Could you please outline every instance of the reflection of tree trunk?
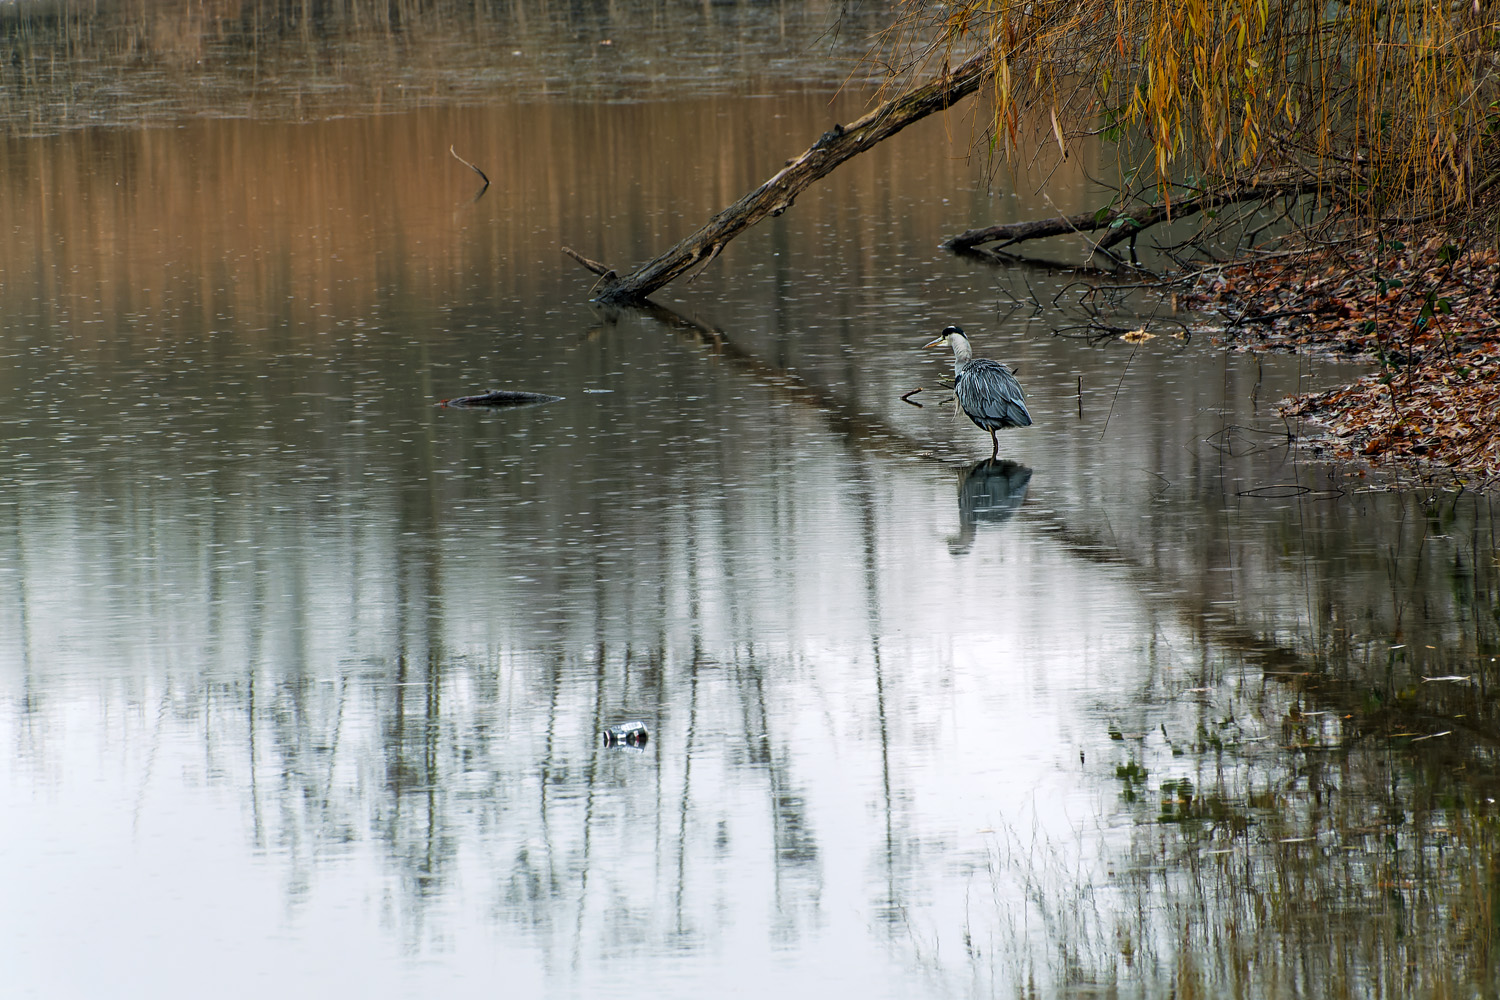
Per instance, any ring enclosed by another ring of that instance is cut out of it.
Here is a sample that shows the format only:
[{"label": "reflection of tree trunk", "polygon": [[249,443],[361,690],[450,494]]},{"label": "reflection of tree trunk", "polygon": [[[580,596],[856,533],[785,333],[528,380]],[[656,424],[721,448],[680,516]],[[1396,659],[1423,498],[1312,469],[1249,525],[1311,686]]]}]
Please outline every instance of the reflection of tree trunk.
[{"label": "reflection of tree trunk", "polygon": [[23,529],[21,512],[23,501],[19,498],[9,506],[11,516],[5,532],[13,541],[13,553],[10,564],[15,570],[17,622],[17,644],[26,689],[29,694],[33,679],[32,673],[30,607],[27,582],[29,578],[25,547],[27,534]]},{"label": "reflection of tree trunk", "polygon": [[606,265],[590,260],[566,248],[564,252],[602,277],[603,287],[598,299],[607,303],[635,303],[695,268],[706,267],[735,236],[769,216],[777,216],[790,207],[801,192],[841,164],[934,112],[944,110],[979,88],[990,72],[997,50],[989,48],[926,84],[884,102],[847,126],[836,126],[762,185],[713,217],[705,225],[657,257],[622,278]]},{"label": "reflection of tree trunk", "polygon": [[[578,869],[578,888],[574,922],[572,962],[575,968],[581,968],[584,960],[585,924],[589,911],[589,890],[594,861],[593,852],[597,798],[599,787],[599,754],[596,749],[590,756],[584,770],[583,783],[585,788],[583,813],[581,819],[581,856]],[[602,635],[598,635],[600,624],[596,619],[596,640],[591,738],[595,741],[605,724],[603,715],[607,666],[609,661],[608,649]],[[596,584],[595,607],[602,607],[600,568],[595,566]]]},{"label": "reflection of tree trunk", "polygon": [[884,821],[884,847],[885,897],[879,902],[880,909],[888,918],[901,911],[904,904],[896,870],[898,851],[891,758],[891,728],[881,650],[882,614],[880,595],[881,574],[879,556],[878,518],[874,500],[878,476],[866,457],[853,466],[860,485],[858,493],[862,561],[864,565],[865,608],[876,702],[882,797],[881,810]]},{"label": "reflection of tree trunk", "polygon": [[[440,871],[442,859],[442,846],[439,841],[438,804],[437,792],[441,779],[438,763],[440,747],[442,715],[441,685],[442,680],[442,667],[430,635],[426,675],[423,735],[423,766],[425,778],[426,833],[422,874],[434,879]],[[429,628],[435,632],[436,628],[429,623]]]},{"label": "reflection of tree trunk", "polygon": [[[795,401],[826,419],[832,432],[859,445],[861,449],[906,459],[915,452],[937,461],[951,463],[967,462],[962,453],[916,440],[895,425],[852,404],[827,387],[816,383],[793,370],[761,359],[758,355],[739,346],[722,331],[652,301],[644,300],[632,308],[726,357],[747,373],[786,397]],[[604,310],[605,322],[614,322],[619,312],[615,310]]]},{"label": "reflection of tree trunk", "polygon": [[[688,719],[683,741],[682,784],[678,802],[675,846],[676,854],[676,884],[674,888],[674,933],[681,940],[687,940],[690,934],[684,905],[689,889],[687,855],[692,796],[692,766],[699,748],[697,744],[700,676],[704,663],[701,643],[697,634],[700,622],[696,606],[697,586],[692,590],[694,607],[692,618],[694,634],[689,676]],[[690,572],[696,576],[696,559],[689,562]]]}]

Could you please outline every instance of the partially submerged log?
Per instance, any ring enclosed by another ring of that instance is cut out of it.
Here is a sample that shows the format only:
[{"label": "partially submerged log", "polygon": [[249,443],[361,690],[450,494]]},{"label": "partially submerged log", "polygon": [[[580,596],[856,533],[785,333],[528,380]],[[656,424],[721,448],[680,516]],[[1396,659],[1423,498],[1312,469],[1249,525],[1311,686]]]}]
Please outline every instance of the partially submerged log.
[{"label": "partially submerged log", "polygon": [[1346,182],[1348,178],[1298,178],[1256,179],[1242,184],[1228,185],[1168,204],[1163,203],[1134,207],[1111,208],[1106,210],[972,229],[944,240],[941,246],[958,251],[972,250],[982,244],[999,243],[998,249],[1034,239],[1107,230],[1105,235],[1092,243],[1094,250],[1105,250],[1159,223],[1185,219],[1202,212],[1233,203],[1316,193]]},{"label": "partially submerged log", "polygon": [[848,125],[837,125],[763,184],[714,216],[705,225],[657,257],[622,277],[605,264],[590,260],[566,247],[562,251],[601,277],[597,300],[607,304],[637,303],[670,282],[712,262],[732,238],[769,216],[780,216],[802,191],[835,169],[840,164],[934,112],[945,110],[978,89],[992,73],[998,49],[989,48],[922,86],[890,99]]},{"label": "partially submerged log", "polygon": [[439,401],[436,405],[451,408],[502,407],[511,407],[536,405],[560,400],[564,397],[532,392],[505,390],[492,390],[486,393],[452,398]]},{"label": "partially submerged log", "polygon": [[[945,110],[977,90],[994,72],[1003,50],[996,44],[969,58],[954,69],[946,69],[935,79],[887,101],[848,125],[837,125],[768,180],[717,214],[691,235],[623,277],[613,268],[564,246],[561,251],[598,276],[596,302],[614,305],[643,304],[649,295],[674,280],[707,267],[733,238],[764,219],[784,213],[801,192],[848,160],[932,113]],[[1259,177],[1240,183],[1230,183],[1175,202],[1114,208],[1074,215],[970,230],[945,240],[941,246],[958,251],[974,250],[982,244],[998,242],[1003,246],[1050,236],[1107,231],[1092,247],[1102,252],[1158,223],[1179,220],[1228,204],[1328,191],[1348,182],[1348,175],[1315,177],[1285,172],[1269,178]]]}]

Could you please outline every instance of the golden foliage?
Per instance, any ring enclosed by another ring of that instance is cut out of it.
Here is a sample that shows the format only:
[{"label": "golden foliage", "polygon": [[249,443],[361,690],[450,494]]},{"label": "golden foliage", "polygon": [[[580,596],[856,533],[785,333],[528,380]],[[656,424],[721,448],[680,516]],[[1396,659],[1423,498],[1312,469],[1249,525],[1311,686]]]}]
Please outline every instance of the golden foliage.
[{"label": "golden foliage", "polygon": [[1478,2],[1259,0],[961,0],[945,5],[903,0],[899,23],[885,39],[881,55],[896,82],[987,48],[993,53],[992,103],[987,132],[992,148],[1016,156],[1022,122],[1037,122],[1037,142],[1092,133],[1120,140],[1126,179],[1141,174],[1169,198],[1172,185],[1248,180],[1270,171],[1352,178],[1338,195],[1369,218],[1394,212],[1425,212],[1473,205],[1494,172],[1493,134],[1500,126],[1494,73],[1500,41],[1500,6]]}]

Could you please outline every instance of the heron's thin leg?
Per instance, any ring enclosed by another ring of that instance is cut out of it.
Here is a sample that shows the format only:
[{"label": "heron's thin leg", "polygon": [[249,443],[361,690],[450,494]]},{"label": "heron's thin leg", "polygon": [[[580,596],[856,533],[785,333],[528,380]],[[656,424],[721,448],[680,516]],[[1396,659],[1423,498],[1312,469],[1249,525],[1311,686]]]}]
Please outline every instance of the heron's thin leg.
[{"label": "heron's thin leg", "polygon": [[992,439],[992,451],[991,462],[995,461],[998,455],[998,441],[996,429],[992,428],[990,431]]}]

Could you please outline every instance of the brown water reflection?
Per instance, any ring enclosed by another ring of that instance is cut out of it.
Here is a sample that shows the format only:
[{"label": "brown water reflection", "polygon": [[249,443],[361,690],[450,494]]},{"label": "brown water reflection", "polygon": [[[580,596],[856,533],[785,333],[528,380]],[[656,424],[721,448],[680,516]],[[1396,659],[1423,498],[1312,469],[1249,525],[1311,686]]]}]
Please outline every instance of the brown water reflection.
[{"label": "brown water reflection", "polygon": [[[171,322],[187,302],[196,305],[195,328],[232,315],[253,330],[281,323],[310,335],[352,314],[381,308],[396,278],[418,303],[480,302],[511,323],[534,320],[535,301],[582,301],[592,277],[559,255],[562,244],[625,267],[647,248],[665,245],[780,167],[785,150],[805,143],[826,125],[863,107],[858,96],[793,91],[773,102],[729,97],[623,106],[511,105],[327,122],[317,128],[273,122],[196,122],[172,129],[76,133],[0,144],[5,192],[0,223],[16,235],[4,252],[22,273],[35,271],[48,322],[78,325],[81,335],[104,317]],[[893,244],[928,249],[944,235],[942,218],[901,219],[900,203],[921,191],[972,190],[973,172],[937,125],[920,134],[943,145],[949,156],[900,156],[881,149],[841,171],[836,191],[867,190],[875,204],[855,212],[848,201],[810,197],[803,221],[820,239],[776,270],[783,279],[795,268],[813,281],[826,266],[825,241],[836,240],[861,249],[841,265],[853,286],[890,294],[880,249]],[[730,245],[722,272],[764,267],[766,236],[750,251]],[[494,181],[479,202],[471,203],[478,179],[449,155],[450,145],[481,166]],[[990,199],[970,193],[966,199],[987,210]]]},{"label": "brown water reflection", "polygon": [[[1294,357],[1245,358],[1199,338],[1099,345],[1050,333],[1078,318],[1052,303],[1071,275],[989,268],[933,249],[976,219],[1049,210],[960,159],[962,124],[930,122],[840,172],[651,313],[594,310],[560,243],[620,264],[640,260],[754,183],[860,102],[816,86],[743,76],[715,92],[618,106],[597,100],[440,102],[381,115],[344,91],[353,118],[174,120],[171,128],[15,130],[3,144],[0,261],[0,741],[0,839],[11,851],[0,936],[13,943],[10,986],[19,996],[598,993],[923,996],[1436,995],[1493,993],[1494,684],[1499,604],[1493,503],[1482,496],[1372,492],[1373,480],[1299,462],[1272,407],[1283,394],[1347,375]],[[917,348],[947,320],[962,320],[983,352],[1018,363],[1037,426],[1005,437],[1005,462],[983,463],[989,440],[947,407],[910,408],[899,396],[948,367]],[[435,400],[495,386],[549,392],[561,402],[505,412],[439,409]],[[600,747],[600,727],[639,716],[653,727],[645,749]],[[496,180],[481,200],[450,143]],[[1089,204],[1077,183],[1052,197],[1066,211]]]}]

